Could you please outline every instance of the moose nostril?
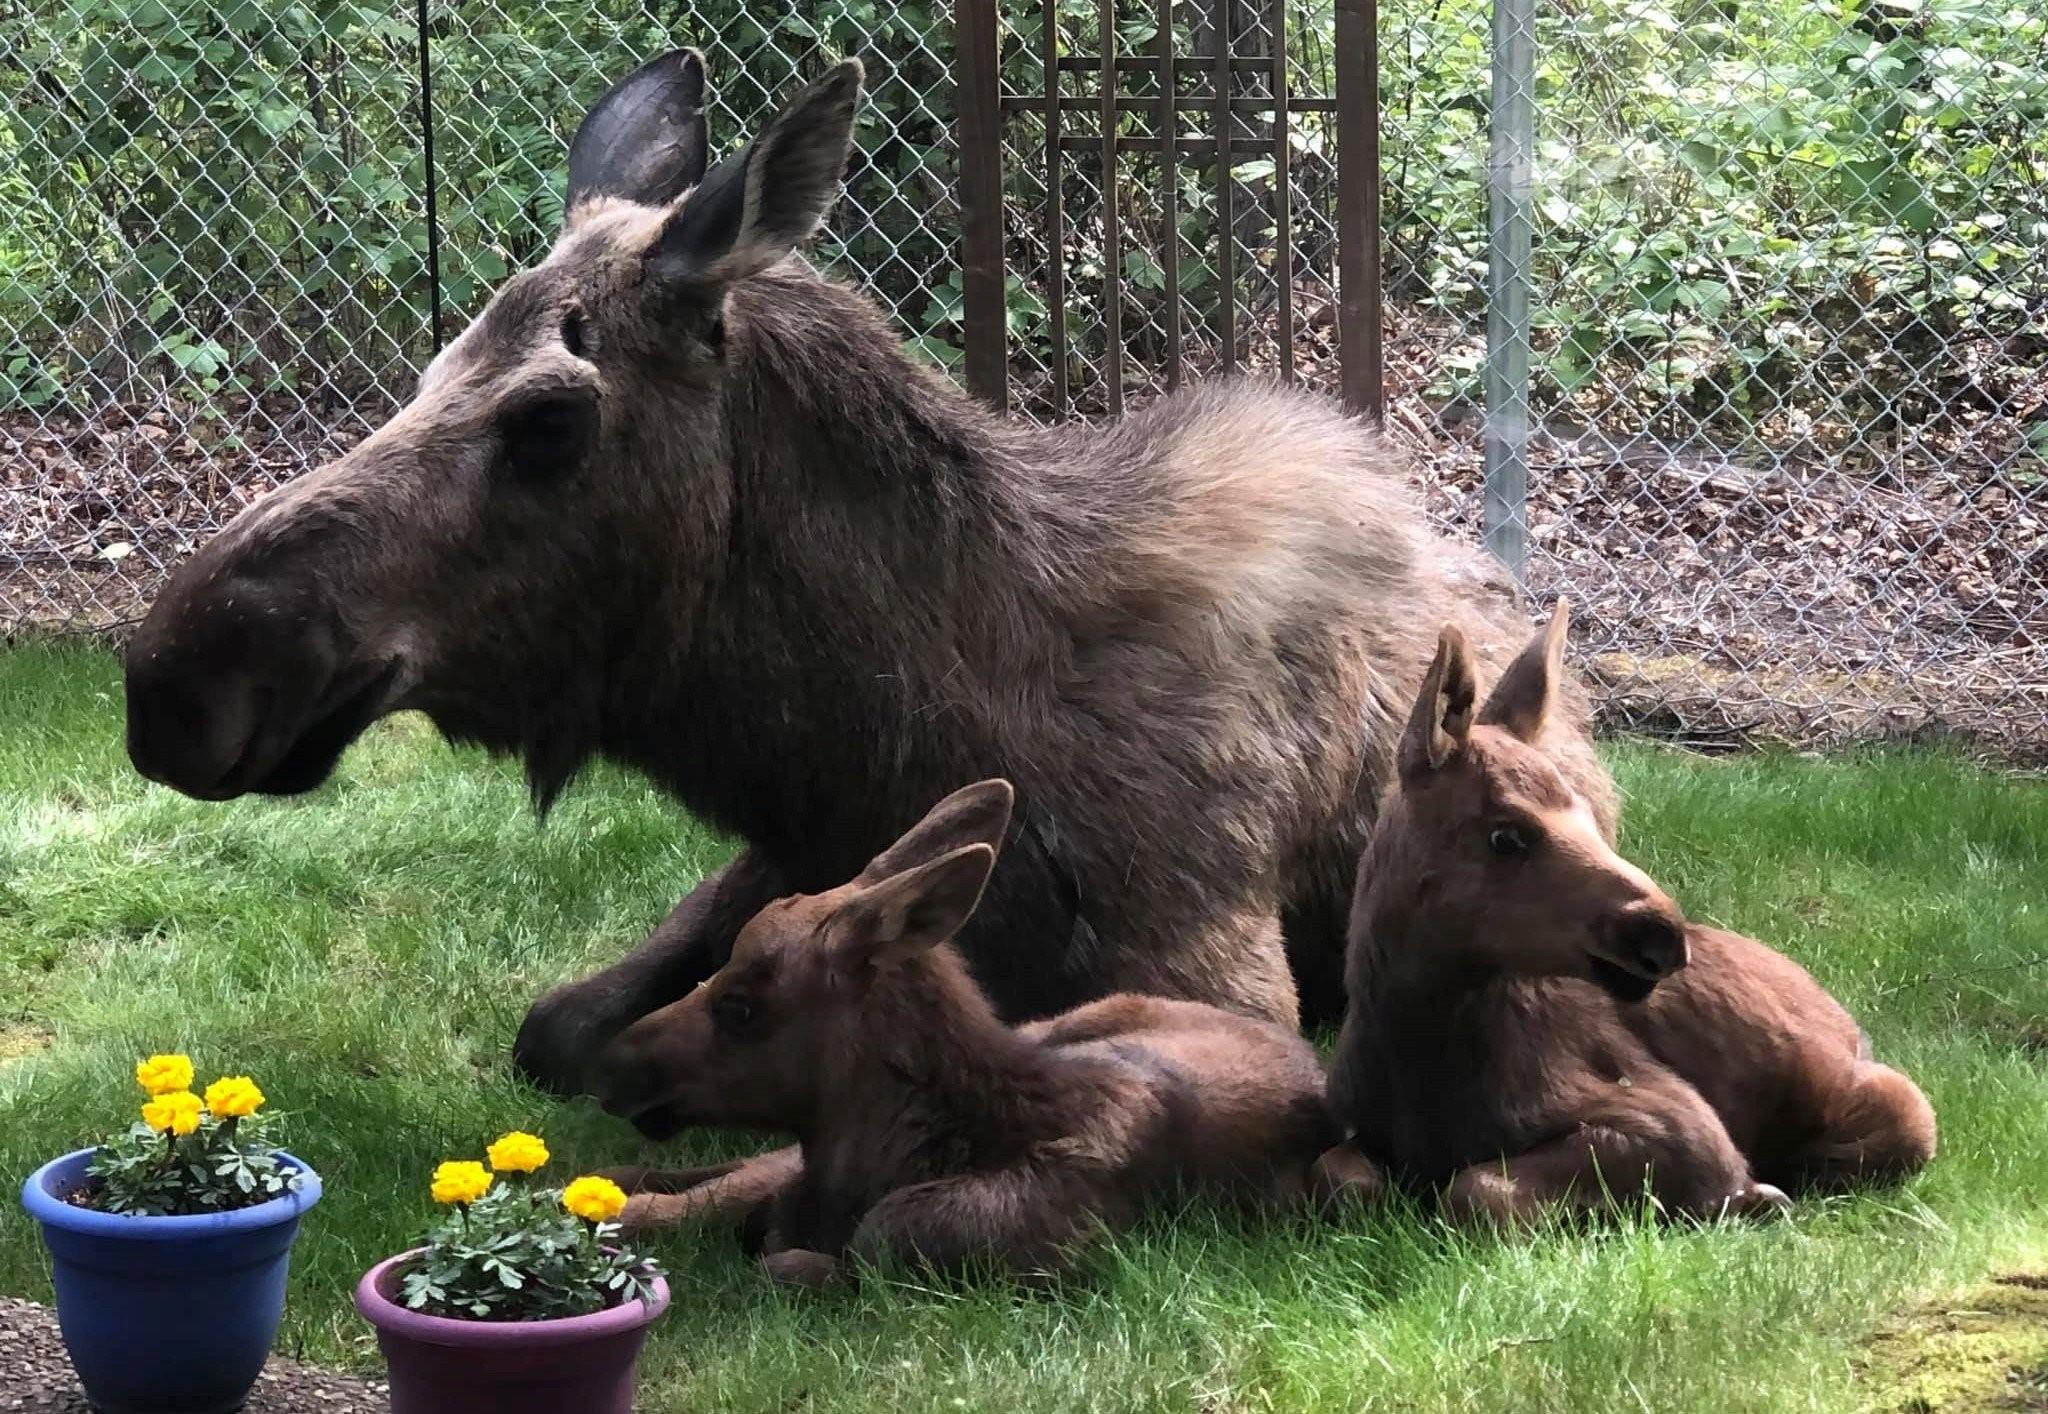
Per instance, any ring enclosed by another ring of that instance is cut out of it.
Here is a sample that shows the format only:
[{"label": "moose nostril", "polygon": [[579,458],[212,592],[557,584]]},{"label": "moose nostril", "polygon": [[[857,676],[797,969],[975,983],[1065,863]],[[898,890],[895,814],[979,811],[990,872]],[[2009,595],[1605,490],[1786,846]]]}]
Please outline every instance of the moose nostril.
[{"label": "moose nostril", "polygon": [[1655,914],[1638,914],[1624,925],[1621,941],[1646,972],[1658,976],[1671,975],[1687,964],[1687,944],[1683,929],[1671,919]]}]

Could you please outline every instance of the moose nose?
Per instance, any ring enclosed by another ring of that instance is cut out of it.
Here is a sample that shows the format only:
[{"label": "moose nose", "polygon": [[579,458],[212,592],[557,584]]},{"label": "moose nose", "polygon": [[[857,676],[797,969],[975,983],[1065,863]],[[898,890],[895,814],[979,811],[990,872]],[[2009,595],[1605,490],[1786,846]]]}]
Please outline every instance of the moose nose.
[{"label": "moose nose", "polygon": [[1632,909],[1624,914],[1614,933],[1614,944],[1619,954],[1644,976],[1662,979],[1687,966],[1688,948],[1683,922],[1665,910],[1646,906]]},{"label": "moose nose", "polygon": [[248,789],[248,777],[278,745],[278,727],[327,686],[336,654],[328,625],[299,611],[293,597],[268,584],[233,575],[215,575],[195,586],[173,581],[129,642],[124,661],[128,751],[132,762],[142,775],[200,799],[227,799]]}]

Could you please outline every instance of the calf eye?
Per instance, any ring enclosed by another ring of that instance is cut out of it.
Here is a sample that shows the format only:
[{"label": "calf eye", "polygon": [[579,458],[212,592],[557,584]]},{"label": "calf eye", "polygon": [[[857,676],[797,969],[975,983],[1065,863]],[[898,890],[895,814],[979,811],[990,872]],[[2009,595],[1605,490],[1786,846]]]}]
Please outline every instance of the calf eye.
[{"label": "calf eye", "polygon": [[567,351],[574,357],[585,357],[586,345],[584,322],[580,312],[571,311],[564,316],[560,332],[562,341]]},{"label": "calf eye", "polygon": [[1523,831],[1514,826],[1497,826],[1491,830],[1488,836],[1488,848],[1494,855],[1505,858],[1523,858],[1530,852],[1529,842]]},{"label": "calf eye", "polygon": [[521,480],[539,481],[562,478],[579,467],[595,438],[598,426],[596,399],[586,394],[563,393],[544,396],[511,407],[499,416],[505,469]]},{"label": "calf eye", "polygon": [[735,1031],[744,1031],[751,1025],[757,1013],[752,1001],[745,996],[726,993],[713,1000],[711,1009],[714,1021],[723,1028]]}]

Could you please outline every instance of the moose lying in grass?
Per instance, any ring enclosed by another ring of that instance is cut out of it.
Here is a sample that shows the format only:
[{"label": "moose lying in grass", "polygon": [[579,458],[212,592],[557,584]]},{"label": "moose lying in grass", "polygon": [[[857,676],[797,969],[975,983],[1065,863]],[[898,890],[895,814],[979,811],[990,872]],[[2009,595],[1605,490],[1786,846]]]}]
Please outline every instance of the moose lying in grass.
[{"label": "moose lying in grass", "polygon": [[[591,108],[570,150],[565,229],[546,261],[514,277],[427,370],[412,403],[348,454],[256,503],[174,575],[127,649],[129,753],[143,774],[205,799],[313,789],[370,722],[401,708],[425,711],[447,735],[522,756],[542,802],[598,755],[635,765],[747,847],[685,899],[638,952],[535,1006],[517,1048],[533,1076],[571,1090],[609,1036],[717,971],[739,927],[775,898],[836,886],[959,782],[1001,775],[1017,783],[1020,805],[985,900],[957,944],[1006,1019],[1043,1015],[1121,990],[1205,1001],[1285,1023],[1298,1012],[1291,952],[1308,1012],[1335,1019],[1351,880],[1436,623],[1459,621],[1482,661],[1505,661],[1522,635],[1510,587],[1476,555],[1430,534],[1376,437],[1323,400],[1248,383],[1189,388],[1107,427],[1038,428],[993,417],[908,356],[869,300],[790,258],[831,207],[848,151],[862,71],[848,61],[799,96],[744,149],[707,170],[701,59],[682,50],[642,66]],[[1611,796],[1576,701],[1557,714],[1556,758],[1608,827]]]},{"label": "moose lying in grass", "polygon": [[951,1269],[982,1260],[1036,1275],[1056,1268],[1097,1229],[1124,1227],[1148,1204],[1179,1192],[1216,1191],[1264,1204],[1304,1201],[1314,1160],[1337,1138],[1315,1052],[1290,1028],[1183,1001],[1120,994],[1014,1030],[1000,1021],[948,942],[975,911],[1010,821],[1012,787],[996,779],[954,793],[847,885],[770,904],[740,931],[730,962],[689,996],[634,1024],[611,1044],[597,1070],[606,1108],[644,1122],[733,1125],[795,1131],[801,1154],[753,1160],[746,1172],[773,1178],[751,1223],[771,1276],[806,1285],[830,1279],[846,1255]]},{"label": "moose lying in grass", "polygon": [[1870,1060],[1859,1026],[1801,967],[1755,940],[1685,920],[1669,896],[1607,844],[1594,813],[1539,744],[1557,695],[1567,613],[1561,603],[1548,626],[1511,665],[1475,718],[1476,673],[1461,633],[1446,627],[1399,747],[1398,782],[1362,866],[1349,947],[1350,1008],[1334,1060],[1330,1098],[1353,1137],[1324,1161],[1324,1180],[1374,1188],[1382,1175],[1438,1196],[1453,1217],[1519,1223],[1556,1207],[1583,1209],[1653,1198],[1667,1211],[1695,1215],[1774,1210],[1788,1203],[1784,1191],[1899,1179],[1926,1164],[1935,1150],[1935,1115],[1905,1075]]}]

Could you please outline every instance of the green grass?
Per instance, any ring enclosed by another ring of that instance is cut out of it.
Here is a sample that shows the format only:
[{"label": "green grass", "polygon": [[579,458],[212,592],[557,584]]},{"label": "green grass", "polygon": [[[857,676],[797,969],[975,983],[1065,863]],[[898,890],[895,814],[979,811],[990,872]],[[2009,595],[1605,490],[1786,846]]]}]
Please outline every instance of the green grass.
[{"label": "green grass", "polygon": [[[1763,1230],[1655,1230],[1470,1243],[1413,1214],[1252,1229],[1202,1214],[1152,1221],[1054,1296],[983,1285],[937,1291],[881,1282],[820,1300],[770,1292],[721,1236],[664,1238],[677,1298],[648,1350],[645,1408],[841,1410],[1841,1409],[1871,1397],[1855,1383],[1859,1345],[1887,1314],[2048,1256],[2048,788],[1923,754],[1821,762],[1778,756],[1714,762],[1622,745],[1610,757],[1629,794],[1628,848],[1697,915],[1760,934],[1802,959],[1860,1015],[1882,1052],[1922,1079],[1944,1121],[1942,1158],[1906,1192],[1807,1206],[1795,1222]],[[288,1117],[291,1144],[327,1175],[328,1195],[301,1237],[282,1348],[317,1360],[370,1369],[375,1355],[346,1298],[359,1270],[410,1243],[428,1220],[427,1171],[515,1125],[544,1132],[570,1169],[657,1156],[586,1102],[556,1104],[511,1076],[508,1043],[529,998],[629,946],[726,847],[636,780],[600,774],[538,824],[512,771],[445,747],[417,721],[390,723],[350,754],[335,785],[301,802],[201,805],[142,783],[125,765],[115,665],[92,649],[32,645],[0,650],[0,1181],[126,1122],[138,1053],[188,1048],[204,1070],[252,1070]],[[0,1291],[47,1298],[44,1258],[24,1217],[0,1209]]]}]

